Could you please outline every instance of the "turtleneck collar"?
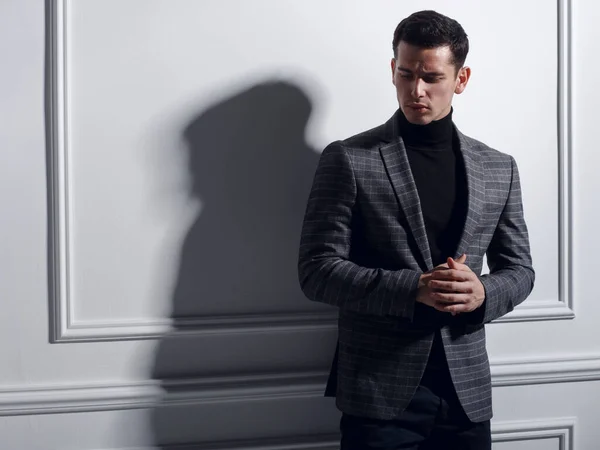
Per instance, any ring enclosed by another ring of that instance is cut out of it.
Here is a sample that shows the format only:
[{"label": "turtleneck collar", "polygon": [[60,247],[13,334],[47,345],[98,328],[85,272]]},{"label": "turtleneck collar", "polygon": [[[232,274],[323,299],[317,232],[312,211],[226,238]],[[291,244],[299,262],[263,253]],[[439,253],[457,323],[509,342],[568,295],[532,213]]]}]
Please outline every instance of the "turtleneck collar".
[{"label": "turtleneck collar", "polygon": [[443,118],[424,125],[413,124],[408,121],[400,108],[399,110],[398,119],[400,134],[406,147],[417,149],[430,150],[452,150],[452,145],[454,130],[452,119],[453,107],[451,111]]}]

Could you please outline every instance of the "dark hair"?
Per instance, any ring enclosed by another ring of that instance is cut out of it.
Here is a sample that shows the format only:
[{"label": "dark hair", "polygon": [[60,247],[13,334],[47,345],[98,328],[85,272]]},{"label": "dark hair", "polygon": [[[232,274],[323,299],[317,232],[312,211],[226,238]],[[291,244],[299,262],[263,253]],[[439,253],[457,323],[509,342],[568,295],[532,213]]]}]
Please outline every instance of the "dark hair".
[{"label": "dark hair", "polygon": [[464,65],[469,48],[469,43],[467,35],[462,27],[457,21],[435,11],[429,10],[424,10],[412,14],[401,21],[396,28],[393,39],[393,50],[394,58],[397,58],[397,51],[399,43],[402,41],[414,46],[424,48],[433,48],[443,46],[449,46],[453,56],[453,61],[457,71]]}]

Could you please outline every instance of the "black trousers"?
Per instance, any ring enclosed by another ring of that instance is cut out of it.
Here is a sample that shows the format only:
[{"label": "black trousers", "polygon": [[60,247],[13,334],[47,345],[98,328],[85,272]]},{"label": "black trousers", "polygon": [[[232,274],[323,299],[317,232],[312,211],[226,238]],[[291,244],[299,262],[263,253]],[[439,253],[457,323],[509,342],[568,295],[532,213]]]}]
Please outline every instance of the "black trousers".
[{"label": "black trousers", "polygon": [[390,450],[394,449],[427,450],[491,450],[491,440],[490,421],[478,422],[471,422],[466,415],[457,397],[445,359],[438,346],[433,352],[423,377],[412,400],[399,418],[392,420],[381,420],[354,416],[343,414],[340,424],[341,436],[341,450]]}]

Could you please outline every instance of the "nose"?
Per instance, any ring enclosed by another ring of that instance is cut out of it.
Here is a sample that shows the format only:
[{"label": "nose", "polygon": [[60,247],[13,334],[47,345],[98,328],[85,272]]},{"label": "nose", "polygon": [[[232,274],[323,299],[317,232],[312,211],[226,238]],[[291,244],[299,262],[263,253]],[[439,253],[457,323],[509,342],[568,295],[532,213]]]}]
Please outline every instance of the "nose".
[{"label": "nose", "polygon": [[412,94],[413,98],[418,99],[424,96],[424,82],[421,78],[416,77],[412,87],[411,96]]}]

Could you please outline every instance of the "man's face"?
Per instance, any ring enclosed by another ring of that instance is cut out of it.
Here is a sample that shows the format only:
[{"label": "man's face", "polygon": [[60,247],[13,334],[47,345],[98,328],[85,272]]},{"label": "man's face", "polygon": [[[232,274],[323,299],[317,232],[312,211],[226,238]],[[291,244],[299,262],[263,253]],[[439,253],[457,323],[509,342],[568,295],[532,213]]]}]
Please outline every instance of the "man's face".
[{"label": "man's face", "polygon": [[402,41],[398,44],[397,59],[391,59],[393,83],[396,89],[399,106],[410,123],[424,125],[444,117],[450,112],[453,95],[463,93],[470,76],[470,69],[466,67],[461,68],[457,75],[450,47],[446,46],[427,49],[414,46]]}]

